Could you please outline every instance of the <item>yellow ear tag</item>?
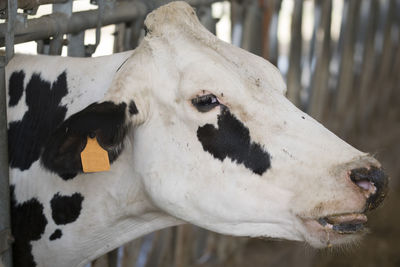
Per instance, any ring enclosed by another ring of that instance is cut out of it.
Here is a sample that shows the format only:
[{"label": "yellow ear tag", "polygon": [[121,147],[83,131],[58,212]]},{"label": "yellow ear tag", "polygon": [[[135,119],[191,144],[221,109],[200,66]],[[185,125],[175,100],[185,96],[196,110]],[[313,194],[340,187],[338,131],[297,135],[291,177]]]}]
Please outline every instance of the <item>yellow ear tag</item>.
[{"label": "yellow ear tag", "polygon": [[92,138],[88,137],[86,146],[81,153],[81,160],[82,164],[83,172],[87,173],[88,172],[95,172],[108,171],[110,168],[110,164],[108,154],[108,152],[101,147],[97,141],[96,137]]}]

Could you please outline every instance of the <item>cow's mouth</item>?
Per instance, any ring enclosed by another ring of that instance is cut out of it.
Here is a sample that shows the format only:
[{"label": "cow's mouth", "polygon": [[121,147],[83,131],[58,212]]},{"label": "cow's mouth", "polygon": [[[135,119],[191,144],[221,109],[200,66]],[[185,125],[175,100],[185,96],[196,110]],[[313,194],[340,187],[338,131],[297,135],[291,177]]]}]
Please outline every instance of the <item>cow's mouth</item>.
[{"label": "cow's mouth", "polygon": [[302,219],[307,231],[305,238],[309,243],[315,247],[330,247],[333,245],[337,245],[347,243],[351,243],[359,239],[363,234],[367,232],[365,225],[367,222],[367,218],[365,214],[361,213],[341,213],[318,218]]},{"label": "cow's mouth", "polygon": [[367,221],[367,216],[363,214],[359,213],[353,213],[351,214],[347,214],[333,215],[317,219],[318,223],[326,230],[331,230],[334,232],[341,234],[351,234],[363,231],[365,225]]}]

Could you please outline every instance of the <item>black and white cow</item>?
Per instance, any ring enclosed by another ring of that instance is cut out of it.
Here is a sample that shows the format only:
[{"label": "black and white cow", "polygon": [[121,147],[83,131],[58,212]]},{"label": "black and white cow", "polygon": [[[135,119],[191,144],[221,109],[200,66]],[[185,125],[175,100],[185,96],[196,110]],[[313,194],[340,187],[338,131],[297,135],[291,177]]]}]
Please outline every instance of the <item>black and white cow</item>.
[{"label": "black and white cow", "polygon": [[[60,57],[16,55],[7,67],[8,92],[9,148],[15,266],[83,266],[89,261],[133,239],[155,230],[188,222],[221,233],[240,236],[263,236],[305,241],[316,247],[321,247],[350,242],[361,236],[366,220],[365,212],[377,207],[384,197],[387,180],[376,160],[350,146],[291,104],[285,97],[285,84],[276,68],[263,59],[219,40],[200,25],[192,8],[182,2],[175,2],[160,8],[148,15],[145,22],[148,33],[138,48],[133,51],[100,58],[64,58]],[[111,166],[109,171],[83,173],[81,155],[89,138],[95,138],[108,155]]]}]

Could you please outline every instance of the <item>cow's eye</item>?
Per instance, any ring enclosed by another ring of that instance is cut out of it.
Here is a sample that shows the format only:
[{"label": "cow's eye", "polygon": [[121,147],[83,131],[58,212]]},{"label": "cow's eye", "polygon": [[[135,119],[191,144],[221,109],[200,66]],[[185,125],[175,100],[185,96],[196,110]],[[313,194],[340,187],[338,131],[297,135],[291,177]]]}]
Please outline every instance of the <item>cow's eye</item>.
[{"label": "cow's eye", "polygon": [[217,97],[216,96],[212,94],[208,94],[208,95],[199,96],[191,100],[192,104],[195,106],[198,111],[203,112],[207,112],[211,110],[220,104]]}]

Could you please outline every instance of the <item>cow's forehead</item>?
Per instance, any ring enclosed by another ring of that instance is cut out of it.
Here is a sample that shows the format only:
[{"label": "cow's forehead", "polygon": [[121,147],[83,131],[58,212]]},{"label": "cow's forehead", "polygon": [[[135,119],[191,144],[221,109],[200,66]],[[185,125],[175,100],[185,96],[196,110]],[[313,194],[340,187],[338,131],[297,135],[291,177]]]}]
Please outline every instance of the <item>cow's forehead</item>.
[{"label": "cow's forehead", "polygon": [[218,96],[224,95],[229,97],[230,93],[242,94],[246,84],[240,76],[227,66],[218,62],[212,60],[212,59],[203,57],[202,59],[186,66],[183,70],[181,79],[180,90],[189,97],[199,93],[203,90],[209,91]]},{"label": "cow's forehead", "polygon": [[[149,33],[145,40],[144,45],[149,45],[153,48],[153,56],[166,59],[169,58],[170,66],[172,61],[179,71],[185,74],[193,69],[197,70],[196,75],[200,78],[206,79],[210,75],[217,75],[222,73],[225,76],[234,76],[241,80],[246,86],[254,89],[253,93],[257,93],[266,90],[272,90],[281,93],[285,93],[286,86],[279,71],[274,66],[264,59],[232,45],[222,41],[205,29],[198,20],[193,9],[184,2],[180,3],[175,3],[172,11],[170,4],[163,6],[149,14],[145,22],[146,27],[149,29]],[[176,9],[176,5],[181,5],[182,7]],[[212,73],[213,70],[218,72]],[[169,55],[163,55],[165,53]]]}]

